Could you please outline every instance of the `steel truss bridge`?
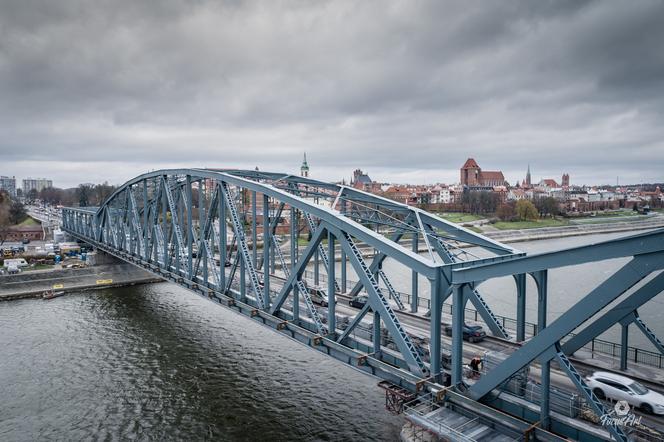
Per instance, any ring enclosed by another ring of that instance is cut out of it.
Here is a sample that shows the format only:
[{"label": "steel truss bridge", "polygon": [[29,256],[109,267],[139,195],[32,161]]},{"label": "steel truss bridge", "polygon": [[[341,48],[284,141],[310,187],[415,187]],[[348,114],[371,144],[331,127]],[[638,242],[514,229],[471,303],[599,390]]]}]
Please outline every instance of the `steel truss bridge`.
[{"label": "steel truss bridge", "polygon": [[[622,326],[622,368],[627,364],[627,328],[633,324],[664,354],[664,346],[639,316],[637,309],[664,289],[664,229],[595,244],[531,256],[414,207],[351,188],[286,174],[224,169],[174,169],[146,173],[125,183],[99,208],[63,208],[63,230],[99,249],[161,276],[335,358],[419,395],[427,393],[450,408],[469,411],[499,427],[538,440],[560,440],[554,433],[580,440],[629,439],[621,427],[608,423],[599,436],[550,412],[551,363],[560,367],[598,417],[607,412],[570,361],[569,356],[615,324]],[[547,273],[551,269],[622,257],[630,258],[627,263],[555,320],[547,324],[548,290]],[[516,349],[489,373],[472,385],[463,383],[463,330],[465,307],[470,301],[494,336],[513,343]],[[513,278],[517,325],[514,337],[504,329],[481,294],[481,282],[505,276]],[[501,388],[529,364],[540,364],[542,394],[536,411],[510,401],[508,394],[496,399]],[[419,309],[423,292],[430,298],[430,326],[427,349],[418,343],[403,324],[403,316]],[[451,364],[449,371],[442,368],[441,318],[443,302],[450,298],[453,306]],[[387,259],[412,274],[410,298],[406,306],[382,266]],[[533,278],[537,288],[538,333],[526,341],[526,278]],[[366,292],[369,301],[348,321],[341,322],[335,294],[355,295]],[[313,266],[315,285],[319,282],[319,271],[326,273],[326,287],[315,286],[316,296],[326,297],[327,308],[314,304],[312,282],[303,276]],[[369,336],[360,336],[354,331],[369,322]],[[443,373],[450,372],[452,388],[442,387]],[[420,275],[428,280],[429,287],[418,287]],[[356,276],[357,284],[348,285],[349,275]],[[297,247],[306,233],[305,247]],[[380,338],[388,335],[390,346]]]}]

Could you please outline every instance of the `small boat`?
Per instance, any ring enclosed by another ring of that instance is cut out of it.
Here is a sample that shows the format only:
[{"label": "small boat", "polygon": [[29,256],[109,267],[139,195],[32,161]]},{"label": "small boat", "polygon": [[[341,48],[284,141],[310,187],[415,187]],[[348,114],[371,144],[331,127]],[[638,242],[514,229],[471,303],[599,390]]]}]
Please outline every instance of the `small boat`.
[{"label": "small boat", "polygon": [[66,293],[63,291],[58,291],[56,292],[52,290],[48,290],[44,292],[42,296],[43,299],[52,299],[61,296],[62,296]]}]

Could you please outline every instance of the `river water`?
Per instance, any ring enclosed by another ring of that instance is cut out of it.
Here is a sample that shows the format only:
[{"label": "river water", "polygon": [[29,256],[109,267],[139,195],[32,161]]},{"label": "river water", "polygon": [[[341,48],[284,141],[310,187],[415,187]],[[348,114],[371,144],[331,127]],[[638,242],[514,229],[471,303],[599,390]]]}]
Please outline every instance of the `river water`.
[{"label": "river water", "polygon": [[[382,391],[376,387],[376,380],[174,285],[167,283],[73,294],[50,301],[28,300],[0,303],[0,441],[105,439],[109,440],[397,440],[404,419],[385,412]],[[620,266],[626,260],[615,260],[551,271],[549,318],[553,319]],[[508,278],[484,284],[482,292],[499,315],[514,316],[513,285]],[[597,235],[515,244],[517,248],[532,253],[598,241],[621,235]],[[656,298],[640,313],[653,329],[662,331],[664,303]],[[385,268],[399,289],[409,290],[410,274],[387,262]],[[535,287],[529,283],[529,319],[534,320]]]},{"label": "river water", "polygon": [[385,412],[382,391],[376,387],[377,380],[312,350],[172,284],[165,283],[74,294],[52,300],[24,300],[0,303],[0,441],[101,439],[110,440],[397,440],[404,420]]}]

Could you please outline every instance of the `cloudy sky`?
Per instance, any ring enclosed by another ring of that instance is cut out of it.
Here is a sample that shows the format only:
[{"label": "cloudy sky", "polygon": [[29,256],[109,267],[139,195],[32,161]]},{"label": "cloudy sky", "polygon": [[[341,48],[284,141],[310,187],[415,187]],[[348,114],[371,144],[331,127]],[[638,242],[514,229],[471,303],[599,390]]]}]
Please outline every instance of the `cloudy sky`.
[{"label": "cloudy sky", "polygon": [[664,181],[664,4],[660,1],[458,1],[274,1],[0,0],[0,175],[51,177],[61,187],[87,182],[120,183],[144,171],[177,166],[254,168],[298,173],[303,151],[307,153],[313,177],[337,181],[359,166],[375,180],[413,183],[458,181],[458,168],[471,155],[487,170],[502,169],[511,183],[523,178],[528,162],[536,179],[570,173],[573,184],[623,183]]}]

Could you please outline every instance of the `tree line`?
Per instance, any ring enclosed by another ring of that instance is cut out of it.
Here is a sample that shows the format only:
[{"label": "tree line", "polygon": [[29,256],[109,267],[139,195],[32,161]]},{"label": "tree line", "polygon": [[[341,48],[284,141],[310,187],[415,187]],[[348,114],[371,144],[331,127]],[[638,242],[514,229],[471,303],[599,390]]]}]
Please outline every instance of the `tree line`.
[{"label": "tree line", "polygon": [[75,188],[64,189],[53,187],[45,188],[38,193],[35,188],[25,195],[25,200],[30,203],[39,200],[50,205],[77,206],[81,207],[94,206],[100,206],[118,187],[106,183],[96,185],[90,184],[81,184]]},{"label": "tree line", "polygon": [[16,198],[11,198],[9,194],[2,190],[0,190],[0,245],[2,245],[7,237],[10,228],[13,226],[22,222],[28,217],[23,204]]}]

